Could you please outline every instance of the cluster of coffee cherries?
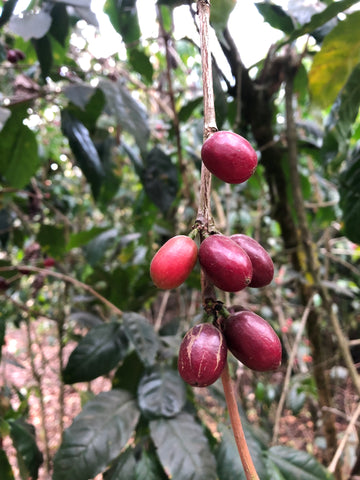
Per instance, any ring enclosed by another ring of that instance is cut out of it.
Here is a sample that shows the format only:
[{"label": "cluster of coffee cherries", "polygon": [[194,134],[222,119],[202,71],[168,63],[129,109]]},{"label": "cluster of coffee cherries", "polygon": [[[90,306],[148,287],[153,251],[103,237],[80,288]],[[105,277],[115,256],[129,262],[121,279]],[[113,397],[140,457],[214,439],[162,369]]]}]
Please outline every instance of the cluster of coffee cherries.
[{"label": "cluster of coffee cherries", "polygon": [[[268,322],[254,312],[241,308],[224,308],[220,302],[214,302],[213,323],[206,322],[195,325],[185,335],[180,346],[178,361],[178,369],[182,379],[193,386],[204,387],[213,384],[220,376],[226,363],[228,350],[247,367],[256,371],[268,371],[275,370],[280,366],[282,352],[281,343],[276,333]],[[220,233],[211,233],[204,238],[199,247],[192,237],[184,235],[174,236],[159,249],[153,258],[150,267],[150,275],[155,285],[162,289],[172,289],[181,285],[188,277],[198,261],[204,273],[215,287],[226,292],[238,292],[247,287],[260,288],[271,283],[274,273],[273,263],[267,251],[254,239],[244,234],[224,235]],[[201,153],[202,161],[211,173],[227,183],[244,183],[254,172],[257,165],[257,155],[249,142],[243,137],[232,132],[218,131],[203,143]]]}]

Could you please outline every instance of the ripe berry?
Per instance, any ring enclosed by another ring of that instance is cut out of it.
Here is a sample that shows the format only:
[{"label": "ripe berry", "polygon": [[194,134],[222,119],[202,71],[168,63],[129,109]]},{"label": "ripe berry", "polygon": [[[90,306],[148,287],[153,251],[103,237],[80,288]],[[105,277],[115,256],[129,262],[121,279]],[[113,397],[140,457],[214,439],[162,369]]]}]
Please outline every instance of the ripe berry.
[{"label": "ripe berry", "polygon": [[8,289],[9,287],[9,282],[4,277],[0,277],[0,291],[3,291]]},{"label": "ripe berry", "polygon": [[175,288],[182,284],[188,278],[196,263],[198,252],[198,248],[196,242],[189,237],[184,235],[178,235],[167,241],[157,252],[153,258],[150,267],[150,275],[154,283],[158,288],[165,289],[170,289]]},{"label": "ripe berry", "polygon": [[258,288],[263,287],[271,283],[274,275],[274,266],[271,258],[267,251],[254,239],[244,234],[236,234],[229,237],[234,241],[242,248],[243,248],[248,255],[252,263],[253,271],[252,279],[248,287],[254,287]]},{"label": "ripe berry", "polygon": [[215,382],[220,376],[226,363],[227,355],[227,346],[223,335],[213,324],[203,323],[195,326],[187,332],[180,346],[178,360],[178,369],[180,374],[184,381],[193,386],[202,387],[208,386]]},{"label": "ripe berry", "polygon": [[217,234],[208,236],[201,244],[199,250],[199,261],[202,268],[214,285],[222,290],[229,292],[236,292],[241,290],[248,286],[252,277],[252,265],[249,257],[243,249],[227,236]]},{"label": "ripe berry", "polygon": [[201,157],[203,162],[209,171],[217,177],[227,183],[236,184],[242,183],[251,177],[255,170],[257,165],[257,154],[249,142],[241,136],[232,132],[226,131],[218,131],[205,141],[201,150]]},{"label": "ripe berry", "polygon": [[282,350],[281,343],[276,333],[268,322],[256,314],[250,311],[241,311],[231,315],[223,321],[223,333],[225,337],[228,348],[234,356],[250,369],[258,371],[268,371],[277,369],[281,363]]},{"label": "ripe berry", "polygon": [[50,257],[43,259],[43,264],[45,268],[53,267],[55,265],[55,261],[54,258]]},{"label": "ripe berry", "polygon": [[13,64],[17,63],[18,59],[18,56],[15,50],[13,49],[9,49],[7,52],[7,60]]}]

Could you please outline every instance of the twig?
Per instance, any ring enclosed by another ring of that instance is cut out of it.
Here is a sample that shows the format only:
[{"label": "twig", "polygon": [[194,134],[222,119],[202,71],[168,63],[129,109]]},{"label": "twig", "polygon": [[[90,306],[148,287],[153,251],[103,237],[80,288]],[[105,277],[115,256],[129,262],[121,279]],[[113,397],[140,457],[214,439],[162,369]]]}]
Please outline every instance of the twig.
[{"label": "twig", "polygon": [[330,464],[329,465],[328,470],[332,473],[334,473],[336,469],[339,460],[344,449],[349,436],[356,423],[358,418],[360,415],[360,403],[359,403],[344,433],[341,441]]},{"label": "twig", "polygon": [[289,359],[285,376],[284,383],[280,399],[277,408],[275,416],[275,420],[273,433],[272,444],[276,443],[278,438],[281,415],[289,388],[291,376],[291,374],[302,335],[310,312],[313,301],[313,297],[311,297],[308,302],[305,309],[301,319],[300,325],[293,345]]}]

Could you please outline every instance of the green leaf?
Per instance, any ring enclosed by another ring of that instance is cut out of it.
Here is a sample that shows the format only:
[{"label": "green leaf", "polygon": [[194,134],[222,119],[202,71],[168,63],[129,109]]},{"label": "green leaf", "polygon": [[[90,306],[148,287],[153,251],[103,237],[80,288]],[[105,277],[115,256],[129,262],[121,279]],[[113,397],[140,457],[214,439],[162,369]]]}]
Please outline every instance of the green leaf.
[{"label": "green leaf", "polygon": [[5,451],[2,449],[0,449],[0,476],[1,480],[14,480],[14,476],[12,470],[11,465],[9,461]]},{"label": "green leaf", "polygon": [[140,359],[141,359],[145,366],[152,366],[155,362],[159,347],[159,340],[155,332],[153,327],[146,318],[139,314],[131,312],[125,312],[123,315],[123,322],[125,334],[132,343]]},{"label": "green leaf", "polygon": [[39,468],[43,462],[43,456],[37,446],[35,436],[35,430],[33,425],[26,423],[22,418],[14,421],[10,421],[10,435],[17,453],[17,457],[20,470],[24,475],[30,476],[34,480],[38,478],[38,472]]},{"label": "green leaf", "polygon": [[280,6],[270,2],[256,2],[255,5],[260,13],[264,18],[265,21],[269,23],[272,27],[280,30],[288,34],[292,33],[294,30],[294,24],[292,19]]},{"label": "green leaf", "polygon": [[[241,462],[231,427],[226,426],[223,424],[219,423],[218,428],[221,435],[221,440],[216,451],[217,471],[220,480],[246,480],[246,476]],[[266,478],[266,468],[260,443],[251,435],[249,430],[245,428],[245,423],[244,425],[245,436],[256,471],[261,479]]]},{"label": "green leaf", "polygon": [[55,3],[51,11],[52,23],[49,32],[54,39],[62,46],[65,47],[67,38],[69,33],[69,18],[66,5],[59,3]]},{"label": "green leaf", "polygon": [[89,230],[83,231],[76,233],[71,234],[68,241],[66,245],[66,250],[69,251],[74,248],[78,248],[83,246],[106,231],[108,231],[108,228],[94,227]]},{"label": "green leaf", "polygon": [[172,162],[170,156],[166,155],[159,147],[155,147],[147,154],[144,164],[144,169],[141,175],[141,180],[144,186],[145,191],[148,196],[153,202],[164,214],[168,212],[173,203],[176,198],[179,186],[178,177],[178,169]]},{"label": "green leaf", "polygon": [[17,2],[17,0],[7,0],[3,5],[0,17],[0,28],[1,28],[8,22],[12,15],[12,14]]},{"label": "green leaf", "polygon": [[133,448],[129,447],[122,453],[117,460],[108,471],[104,473],[104,480],[138,480],[135,473],[136,463]]},{"label": "green leaf", "polygon": [[127,351],[128,343],[123,331],[122,325],[115,322],[110,322],[92,328],[80,341],[76,348],[72,351],[67,364],[63,372],[63,381],[68,384],[90,381],[102,375],[109,373],[124,357]]},{"label": "green leaf", "polygon": [[282,446],[274,446],[269,449],[268,454],[268,459],[276,465],[285,480],[329,480],[334,478],[314,457],[305,452]]},{"label": "green leaf", "polygon": [[75,419],[71,426],[64,432],[63,441],[54,459],[54,467],[53,480],[87,480],[94,477],[105,469],[120,453],[131,437],[139,418],[139,412],[134,399],[129,393],[119,390],[113,390],[107,392],[103,392],[87,402],[82,411]]},{"label": "green leaf", "polygon": [[143,414],[147,417],[172,417],[181,412],[185,404],[186,398],[186,392],[184,383],[176,371],[168,369],[157,369],[144,375],[139,384],[138,389],[138,398],[139,406]]},{"label": "green leaf", "polygon": [[73,103],[67,107],[72,116],[76,118],[83,123],[86,128],[90,131],[95,129],[97,120],[102,112],[105,105],[105,97],[101,89],[92,87],[87,84],[80,83],[80,84],[69,85],[64,90],[65,95]]},{"label": "green leaf", "polygon": [[25,187],[36,172],[39,165],[38,148],[35,135],[28,127],[23,124],[23,120],[26,115],[27,104],[20,104],[11,109],[11,114],[0,133],[0,173],[13,188],[21,188]]},{"label": "green leaf", "polygon": [[136,480],[167,480],[168,478],[165,474],[159,463],[159,461],[153,452],[148,452],[145,450],[143,450],[140,458],[136,465]]},{"label": "green leaf", "polygon": [[356,119],[359,110],[360,100],[360,63],[354,69],[334,104],[326,121],[326,127],[321,154],[325,158],[326,164],[330,164],[334,168],[338,168],[346,156],[349,143],[349,138],[352,132],[352,126]]},{"label": "green leaf", "polygon": [[133,136],[140,151],[145,153],[150,132],[148,121],[148,116],[144,106],[132,96],[120,79],[116,82],[107,79],[103,79],[99,82],[99,86],[105,95],[106,99],[106,112],[109,114],[114,116],[117,122],[122,128]]},{"label": "green leaf", "polygon": [[138,385],[144,371],[144,366],[136,352],[132,351],[124,360],[115,373],[112,383],[113,388],[116,388],[127,391],[134,395],[138,394],[137,393]]},{"label": "green leaf", "polygon": [[12,15],[7,27],[16,35],[21,36],[25,41],[29,41],[31,39],[39,39],[45,36],[48,31],[49,31],[52,21],[51,15],[44,9],[37,11],[28,11],[24,12],[20,15]]},{"label": "green leaf", "polygon": [[40,244],[42,248],[47,254],[56,258],[60,258],[64,254],[66,242],[65,237],[65,230],[64,226],[58,226],[47,224],[41,224],[37,237],[37,240]]},{"label": "green leaf", "polygon": [[106,0],[104,10],[106,14],[108,14],[111,22],[116,31],[121,35],[126,44],[136,42],[140,37],[140,30],[136,5],[136,0]]},{"label": "green leaf", "polygon": [[342,173],[340,177],[340,185],[339,189],[340,197],[340,204],[343,214],[343,226],[344,234],[354,243],[360,244],[360,224],[359,220],[360,202],[359,186],[360,184],[360,151],[356,150],[354,153],[353,160],[347,168]]},{"label": "green leaf", "polygon": [[333,103],[337,95],[348,79],[355,66],[360,62],[360,12],[355,12],[349,15],[334,28],[325,38],[321,49],[315,56],[309,74],[309,86],[313,101],[317,103],[324,108]]},{"label": "green leaf", "polygon": [[180,122],[185,122],[189,120],[189,119],[192,115],[195,109],[203,104],[203,96],[196,98],[187,102],[186,104],[182,106],[178,113],[178,117]]},{"label": "green leaf", "polygon": [[112,229],[107,229],[99,234],[88,242],[84,247],[84,251],[86,258],[90,264],[90,265],[94,266],[102,259],[106,252],[115,242],[119,238],[119,233],[117,228],[110,228]]},{"label": "green leaf", "polygon": [[32,39],[32,42],[38,58],[41,70],[43,80],[50,76],[51,70],[53,63],[53,55],[51,42],[49,37],[50,36],[46,35],[40,38],[36,38]]},{"label": "green leaf", "polygon": [[169,477],[173,480],[217,480],[215,459],[212,454],[207,440],[202,429],[193,416],[187,413],[181,413],[173,419],[161,419],[150,421],[150,433],[156,447],[160,461]]},{"label": "green leaf", "polygon": [[71,149],[75,157],[77,164],[90,184],[94,198],[96,199],[99,194],[104,175],[103,167],[97,151],[91,138],[88,130],[82,122],[81,122],[70,113],[68,109],[64,109],[61,113],[61,128],[64,135],[68,138]]},{"label": "green leaf", "polygon": [[129,62],[133,69],[141,75],[146,83],[151,84],[153,79],[154,69],[152,64],[148,56],[144,51],[137,48],[131,48],[128,52],[128,56]]}]

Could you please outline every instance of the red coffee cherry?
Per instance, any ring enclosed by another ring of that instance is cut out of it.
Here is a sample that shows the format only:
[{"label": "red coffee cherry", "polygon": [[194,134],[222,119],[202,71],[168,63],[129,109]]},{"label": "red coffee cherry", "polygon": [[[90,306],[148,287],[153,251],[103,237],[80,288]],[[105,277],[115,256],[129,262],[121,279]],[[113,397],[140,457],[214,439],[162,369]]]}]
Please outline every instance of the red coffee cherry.
[{"label": "red coffee cherry", "polygon": [[251,281],[252,275],[252,265],[249,257],[243,249],[227,236],[216,234],[208,236],[201,244],[199,250],[199,262],[204,271],[214,285],[224,291],[231,292],[236,292],[241,290],[248,286]]},{"label": "red coffee cherry", "polygon": [[55,264],[55,259],[51,257],[50,257],[43,259],[43,264],[45,268],[49,268],[54,266]]},{"label": "red coffee cherry", "polygon": [[250,311],[241,311],[231,315],[223,321],[222,327],[228,348],[234,356],[250,369],[257,371],[268,371],[275,370],[281,365],[282,350],[281,343],[276,333],[268,322],[256,314]]},{"label": "red coffee cherry", "polygon": [[254,239],[244,234],[234,234],[229,237],[238,244],[248,255],[251,261],[253,269],[253,274],[249,287],[259,288],[270,284],[274,275],[274,266],[271,258],[267,251]]},{"label": "red coffee cherry", "polygon": [[15,64],[16,64],[18,60],[18,56],[16,50],[12,49],[9,49],[7,52],[7,59],[10,63]]},{"label": "red coffee cherry", "polygon": [[223,335],[214,325],[206,323],[202,323],[191,328],[186,334],[180,346],[178,360],[178,370],[184,381],[193,386],[202,387],[208,386],[215,382],[220,376],[226,363],[227,355],[227,349],[225,340]]},{"label": "red coffee cherry", "polygon": [[257,163],[257,154],[249,142],[241,136],[235,133],[227,131],[218,131],[205,141],[201,150],[201,157],[203,162],[210,172],[223,181],[232,184],[239,184],[244,182],[250,178],[256,169]]},{"label": "red coffee cherry", "polygon": [[155,285],[161,289],[170,289],[175,288],[182,284],[188,278],[196,263],[198,252],[198,248],[196,242],[189,237],[184,235],[178,235],[167,241],[157,252],[153,258],[150,267],[150,275]]}]

